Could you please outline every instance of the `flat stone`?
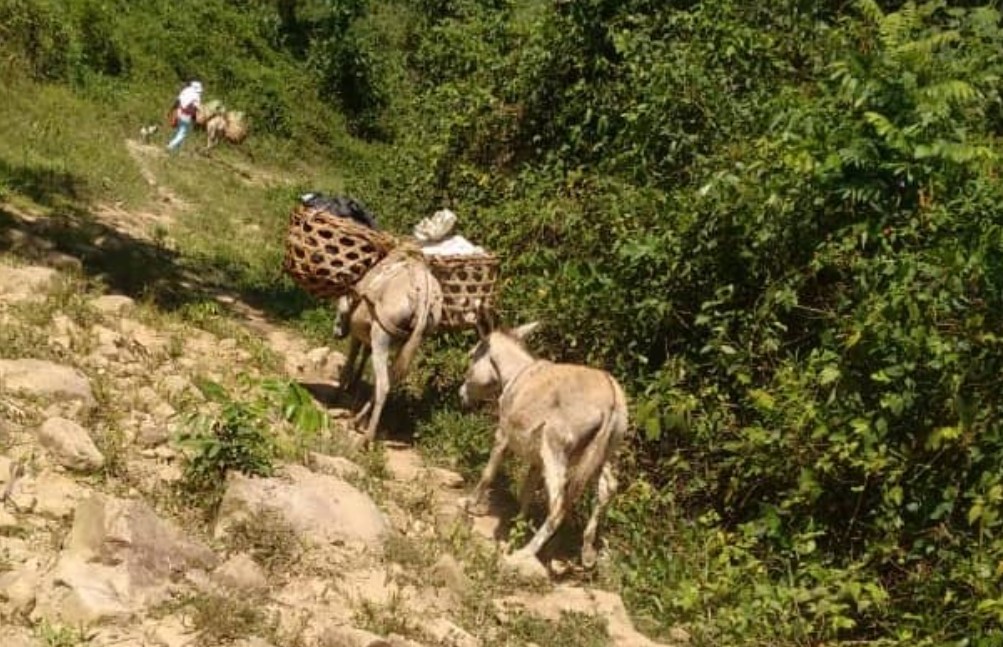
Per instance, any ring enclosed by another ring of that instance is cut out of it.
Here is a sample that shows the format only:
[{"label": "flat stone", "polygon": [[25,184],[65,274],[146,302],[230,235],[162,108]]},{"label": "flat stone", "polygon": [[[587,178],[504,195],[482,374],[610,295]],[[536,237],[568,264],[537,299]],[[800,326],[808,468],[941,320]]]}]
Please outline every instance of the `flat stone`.
[{"label": "flat stone", "polygon": [[47,361],[32,359],[20,359],[18,360],[0,360],[0,380],[8,390],[43,397],[61,396],[81,399],[91,404],[94,400],[89,379],[77,369]]},{"label": "flat stone", "polygon": [[132,308],[135,304],[133,299],[123,295],[110,294],[95,298],[90,301],[91,306],[100,312],[111,315],[117,315],[128,309]]},{"label": "flat stone", "polygon": [[283,477],[269,478],[251,478],[232,472],[221,504],[216,529],[216,537],[225,536],[234,523],[258,517],[262,512],[271,512],[283,520],[304,539],[317,544],[351,542],[359,542],[371,548],[379,548],[388,530],[387,520],[369,496],[337,477],[316,474],[301,466],[290,465],[285,468]]},{"label": "flat stone", "polygon": [[56,270],[48,267],[34,266],[13,267],[0,265],[0,302],[13,303],[43,300],[49,284],[59,275]]}]

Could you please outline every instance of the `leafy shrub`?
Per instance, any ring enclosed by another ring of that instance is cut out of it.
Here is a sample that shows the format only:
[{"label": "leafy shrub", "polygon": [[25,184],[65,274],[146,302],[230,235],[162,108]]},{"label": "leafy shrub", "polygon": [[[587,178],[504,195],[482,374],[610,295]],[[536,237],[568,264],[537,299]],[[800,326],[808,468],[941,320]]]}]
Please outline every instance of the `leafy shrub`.
[{"label": "leafy shrub", "polygon": [[265,409],[260,402],[248,404],[231,400],[223,388],[213,382],[204,382],[198,386],[202,392],[220,405],[219,413],[215,415],[196,413],[189,416],[185,429],[178,437],[178,444],[191,452],[184,467],[183,484],[188,491],[205,496],[210,508],[214,508],[222,495],[227,473],[231,470],[254,476],[271,476],[273,469],[273,460],[276,453],[274,437],[266,430]]},{"label": "leafy shrub", "polygon": [[[572,0],[539,12],[471,3],[427,3],[411,37],[418,92],[387,170],[377,206],[398,226],[443,203],[457,210],[465,234],[501,253],[505,319],[544,319],[540,344],[556,357],[610,366],[632,389],[639,435],[629,458],[633,480],[618,499],[611,537],[633,607],[664,625],[685,622],[708,644],[797,644],[850,639],[934,645],[998,632],[1000,588],[991,568],[1000,558],[999,401],[992,378],[1003,360],[997,340],[1003,312],[997,146],[1001,31],[997,9],[947,7],[945,3],[783,3],[771,6],[725,1],[674,4]],[[436,410],[423,430],[427,447],[480,461],[460,415]]]}]

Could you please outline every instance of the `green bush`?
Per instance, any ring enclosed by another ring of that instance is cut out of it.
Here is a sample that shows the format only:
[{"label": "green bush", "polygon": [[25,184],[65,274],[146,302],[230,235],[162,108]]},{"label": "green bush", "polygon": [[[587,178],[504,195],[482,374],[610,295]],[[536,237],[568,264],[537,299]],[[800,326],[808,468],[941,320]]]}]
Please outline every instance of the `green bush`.
[{"label": "green bush", "polygon": [[276,449],[274,434],[267,430],[266,408],[261,400],[249,404],[233,400],[219,384],[204,382],[198,385],[203,394],[220,405],[219,415],[196,413],[189,416],[184,430],[178,435],[177,444],[188,451],[182,483],[187,492],[206,497],[205,501],[209,509],[215,509],[222,496],[227,474],[232,471],[252,476],[268,476],[272,475]]},{"label": "green bush", "polygon": [[[935,645],[999,632],[1000,485],[1000,402],[992,377],[1000,368],[1001,280],[1000,191],[996,180],[1000,58],[999,12],[992,8],[951,8],[940,2],[836,5],[790,1],[769,7],[725,0],[672,6],[640,1],[571,0],[544,11],[466,3],[423,5],[428,19],[415,22],[412,74],[420,83],[397,148],[378,205],[398,227],[444,203],[456,209],[464,234],[501,253],[504,318],[544,320],[539,346],[547,355],[608,366],[632,388],[638,439],[631,449],[629,486],[618,501],[611,537],[633,607],[663,626],[686,622],[706,644],[798,644],[849,639]],[[450,428],[442,437],[464,439],[462,418],[436,410],[431,428]],[[438,450],[478,460],[468,440],[438,446]]]}]

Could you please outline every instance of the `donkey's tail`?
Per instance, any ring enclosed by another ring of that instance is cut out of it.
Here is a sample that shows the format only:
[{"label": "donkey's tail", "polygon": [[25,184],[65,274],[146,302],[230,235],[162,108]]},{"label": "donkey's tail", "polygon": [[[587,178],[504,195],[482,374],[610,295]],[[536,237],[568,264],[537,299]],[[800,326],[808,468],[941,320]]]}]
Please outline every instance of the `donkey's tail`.
[{"label": "donkey's tail", "polygon": [[569,476],[566,494],[568,502],[576,501],[591,481],[600,471],[620,441],[626,416],[626,406],[621,391],[612,379],[608,378],[612,391],[611,407],[603,413],[599,428],[596,434],[583,450],[580,458]]},{"label": "donkey's tail", "polygon": [[397,382],[404,377],[416,353],[428,324],[431,302],[430,272],[426,267],[422,267],[422,273],[425,285],[418,284],[416,292],[416,317],[410,334],[397,355],[392,368],[392,381]]}]

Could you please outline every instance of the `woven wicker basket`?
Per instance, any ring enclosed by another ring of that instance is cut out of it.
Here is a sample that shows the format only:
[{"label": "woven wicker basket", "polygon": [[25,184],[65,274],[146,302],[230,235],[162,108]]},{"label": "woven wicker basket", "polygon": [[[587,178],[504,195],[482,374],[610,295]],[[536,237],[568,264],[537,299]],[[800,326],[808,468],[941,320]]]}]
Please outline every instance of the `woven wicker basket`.
[{"label": "woven wicker basket", "polygon": [[337,216],[320,209],[313,209],[300,205],[291,213],[286,239],[286,250],[283,268],[297,284],[317,298],[336,298],[348,293],[357,281],[374,265],[396,246],[397,242],[391,234],[369,228],[349,218]]},{"label": "woven wicker basket", "polygon": [[429,255],[427,259],[433,274],[440,283],[443,294],[443,313],[440,328],[457,329],[475,326],[471,315],[476,315],[479,304],[490,307],[494,299],[499,267],[499,259],[491,254],[450,256]]}]

